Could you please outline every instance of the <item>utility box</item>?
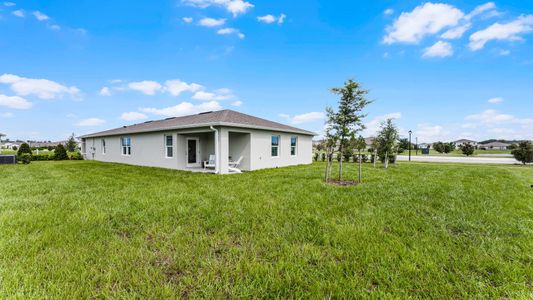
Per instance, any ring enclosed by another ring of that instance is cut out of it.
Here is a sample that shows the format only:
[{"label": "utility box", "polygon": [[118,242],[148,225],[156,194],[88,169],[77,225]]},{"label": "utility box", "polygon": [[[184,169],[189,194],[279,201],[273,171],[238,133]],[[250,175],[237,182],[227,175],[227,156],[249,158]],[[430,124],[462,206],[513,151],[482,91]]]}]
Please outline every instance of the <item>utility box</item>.
[{"label": "utility box", "polygon": [[0,155],[0,164],[16,164],[16,156],[14,155]]}]

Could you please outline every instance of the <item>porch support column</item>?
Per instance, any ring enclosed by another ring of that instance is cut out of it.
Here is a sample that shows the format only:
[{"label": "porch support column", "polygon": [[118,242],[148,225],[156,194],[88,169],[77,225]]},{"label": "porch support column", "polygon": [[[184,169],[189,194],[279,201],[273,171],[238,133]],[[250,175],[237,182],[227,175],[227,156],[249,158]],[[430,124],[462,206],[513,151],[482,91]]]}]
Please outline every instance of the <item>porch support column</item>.
[{"label": "porch support column", "polygon": [[227,128],[221,127],[219,130],[219,140],[218,144],[219,150],[218,152],[220,157],[219,156],[217,160],[220,164],[218,167],[220,174],[228,174],[229,172],[228,166],[229,162],[229,133]]}]

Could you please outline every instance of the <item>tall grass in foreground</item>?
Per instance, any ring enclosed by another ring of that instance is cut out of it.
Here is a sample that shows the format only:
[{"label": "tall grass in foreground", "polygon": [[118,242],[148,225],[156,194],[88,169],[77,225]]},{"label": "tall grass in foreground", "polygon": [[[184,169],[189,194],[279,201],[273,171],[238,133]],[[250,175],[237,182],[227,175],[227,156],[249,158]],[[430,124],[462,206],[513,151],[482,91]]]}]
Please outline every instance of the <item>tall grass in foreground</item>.
[{"label": "tall grass in foreground", "polygon": [[[324,164],[266,170],[237,175],[222,176],[86,161],[34,162],[30,165],[0,166],[0,298],[292,298],[419,297],[442,298],[533,298],[533,191],[529,186],[533,179],[533,168],[509,166],[480,166],[444,164],[400,164],[387,170],[364,165],[365,184],[355,187],[336,187],[322,183]],[[345,178],[356,178],[356,164],[345,164]]]}]

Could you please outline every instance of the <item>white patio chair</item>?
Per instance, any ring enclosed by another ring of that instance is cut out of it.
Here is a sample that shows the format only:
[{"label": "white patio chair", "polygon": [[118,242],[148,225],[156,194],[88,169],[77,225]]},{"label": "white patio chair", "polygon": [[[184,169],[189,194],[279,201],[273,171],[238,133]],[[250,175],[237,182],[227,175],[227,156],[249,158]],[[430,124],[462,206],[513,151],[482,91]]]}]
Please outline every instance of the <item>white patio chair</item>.
[{"label": "white patio chair", "polygon": [[243,156],[242,156],[236,161],[229,161],[228,166],[229,164],[229,168],[228,168],[230,172],[238,173],[242,173],[242,172],[238,167],[242,161],[243,160]]},{"label": "white patio chair", "polygon": [[204,161],[204,169],[211,168],[216,168],[216,156],[214,155],[209,155],[209,159],[208,161]]}]

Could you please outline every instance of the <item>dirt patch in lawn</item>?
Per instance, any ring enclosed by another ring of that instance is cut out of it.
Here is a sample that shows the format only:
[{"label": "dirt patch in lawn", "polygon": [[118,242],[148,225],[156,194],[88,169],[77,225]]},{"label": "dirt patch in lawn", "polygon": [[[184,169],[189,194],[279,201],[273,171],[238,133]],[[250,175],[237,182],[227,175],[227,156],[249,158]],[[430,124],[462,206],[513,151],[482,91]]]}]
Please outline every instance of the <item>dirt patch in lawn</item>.
[{"label": "dirt patch in lawn", "polygon": [[341,186],[354,186],[358,185],[358,183],[354,181],[348,180],[329,180],[325,183],[332,185]]}]

